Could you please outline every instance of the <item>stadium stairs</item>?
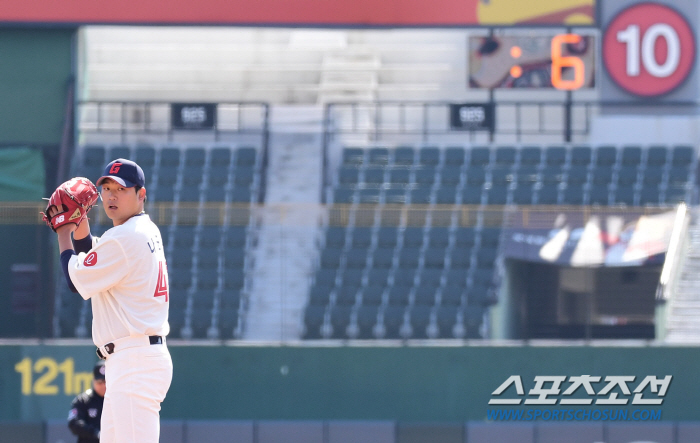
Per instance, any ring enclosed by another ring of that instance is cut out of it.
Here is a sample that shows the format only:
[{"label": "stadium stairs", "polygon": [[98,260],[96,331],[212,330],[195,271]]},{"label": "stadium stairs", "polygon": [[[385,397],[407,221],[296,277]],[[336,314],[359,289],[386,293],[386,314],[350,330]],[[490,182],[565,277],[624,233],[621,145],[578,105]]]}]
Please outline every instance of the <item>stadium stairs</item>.
[{"label": "stadium stairs", "polygon": [[255,341],[297,340],[301,333],[301,319],[306,300],[313,259],[316,253],[315,244],[321,208],[317,204],[321,180],[320,129],[321,113],[315,109],[290,106],[275,108],[271,118],[274,131],[271,135],[266,204],[261,208],[263,221],[259,235],[259,244],[255,252],[257,265],[253,275],[253,285],[243,338]]},{"label": "stadium stairs", "polygon": [[666,341],[680,343],[700,343],[700,292],[698,288],[700,284],[700,220],[697,207],[690,210],[691,220],[686,239],[688,243],[679,279],[676,285],[677,290],[670,300],[669,311],[666,326]]}]

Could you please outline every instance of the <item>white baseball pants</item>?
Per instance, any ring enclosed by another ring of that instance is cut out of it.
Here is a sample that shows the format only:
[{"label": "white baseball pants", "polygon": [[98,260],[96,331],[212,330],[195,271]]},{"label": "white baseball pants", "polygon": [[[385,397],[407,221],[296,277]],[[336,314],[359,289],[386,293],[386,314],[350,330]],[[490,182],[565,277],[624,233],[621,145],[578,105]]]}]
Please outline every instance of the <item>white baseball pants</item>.
[{"label": "white baseball pants", "polygon": [[101,421],[100,443],[159,443],[160,425],[160,404],[164,399],[172,381],[173,368],[170,354],[165,344],[157,344],[129,348],[110,354],[105,365],[106,390]]}]

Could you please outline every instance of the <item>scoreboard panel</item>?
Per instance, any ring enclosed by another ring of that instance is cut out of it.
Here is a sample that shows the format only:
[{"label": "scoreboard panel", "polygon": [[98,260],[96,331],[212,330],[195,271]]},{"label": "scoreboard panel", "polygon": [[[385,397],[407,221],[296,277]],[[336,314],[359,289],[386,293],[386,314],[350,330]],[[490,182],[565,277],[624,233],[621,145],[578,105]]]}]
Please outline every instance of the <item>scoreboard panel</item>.
[{"label": "scoreboard panel", "polygon": [[553,88],[563,90],[575,90],[595,87],[595,77],[596,41],[593,35],[565,34],[545,34],[474,37],[469,37],[469,86],[473,88],[495,89],[500,88]]}]

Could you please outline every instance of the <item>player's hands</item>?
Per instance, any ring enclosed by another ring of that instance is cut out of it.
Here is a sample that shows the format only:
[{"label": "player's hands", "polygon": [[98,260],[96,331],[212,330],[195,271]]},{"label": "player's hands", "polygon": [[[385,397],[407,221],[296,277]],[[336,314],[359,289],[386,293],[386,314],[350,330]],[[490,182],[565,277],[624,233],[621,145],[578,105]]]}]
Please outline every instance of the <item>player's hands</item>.
[{"label": "player's hands", "polygon": [[67,225],[74,225],[70,232],[74,230],[87,216],[88,211],[94,206],[99,196],[97,189],[93,183],[88,179],[83,177],[76,177],[63,183],[56,189],[48,200],[48,204],[46,210],[42,213],[43,219],[54,231],[58,232],[58,229]]},{"label": "player's hands", "polygon": [[[64,232],[74,232],[77,228],[79,226],[73,223],[68,223],[63,225],[56,228],[55,232],[60,235]],[[47,213],[49,219],[53,219],[57,215],[61,213],[57,207],[52,206],[48,208]]]}]

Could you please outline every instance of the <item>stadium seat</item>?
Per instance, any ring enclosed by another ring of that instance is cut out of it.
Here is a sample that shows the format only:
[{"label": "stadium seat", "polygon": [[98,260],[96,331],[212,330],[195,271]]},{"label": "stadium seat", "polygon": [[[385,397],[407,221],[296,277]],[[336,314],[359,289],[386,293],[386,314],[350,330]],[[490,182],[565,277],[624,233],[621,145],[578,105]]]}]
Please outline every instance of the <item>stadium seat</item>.
[{"label": "stadium seat", "polygon": [[383,184],[385,180],[384,179],[385,170],[383,167],[373,166],[368,166],[363,172],[363,182],[367,185],[372,185],[377,186]]},{"label": "stadium seat", "polygon": [[362,293],[362,306],[380,306],[383,301],[383,295],[385,291],[385,286],[370,285],[363,288]]},{"label": "stadium seat", "polygon": [[445,306],[460,306],[463,302],[463,298],[465,291],[465,286],[449,284],[442,288],[441,295],[441,304]]},{"label": "stadium seat", "polygon": [[424,339],[428,338],[427,332],[427,328],[430,322],[432,309],[427,306],[413,306],[409,311],[409,320],[411,327],[411,338],[416,339]]},{"label": "stadium seat", "polygon": [[588,171],[587,166],[579,165],[573,165],[568,171],[566,175],[566,181],[569,185],[580,186],[584,184],[588,181]]},{"label": "stadium seat", "polygon": [[394,150],[393,164],[398,165],[409,166],[414,164],[415,155],[415,151],[412,147],[400,146]]},{"label": "stadium seat", "polygon": [[515,204],[525,205],[529,205],[533,203],[534,186],[527,184],[519,184],[517,188],[513,190],[512,197],[512,202]]},{"label": "stadium seat", "polygon": [[481,204],[482,200],[482,190],[481,186],[468,185],[462,190],[461,199],[461,204],[474,205]]},{"label": "stadium seat", "polygon": [[255,166],[257,158],[257,152],[256,148],[250,147],[242,147],[237,149],[235,162],[236,166],[248,166],[250,167]]},{"label": "stadium seat", "polygon": [[375,147],[369,149],[368,156],[368,160],[369,164],[374,165],[379,165],[384,166],[388,165],[389,161],[389,149],[382,147]]},{"label": "stadium seat", "polygon": [[571,205],[579,205],[583,204],[584,200],[584,191],[583,186],[576,184],[578,185],[571,185],[567,186],[564,190],[563,197],[563,203]]},{"label": "stadium seat", "polygon": [[460,168],[456,166],[446,166],[440,170],[440,185],[443,187],[448,187],[455,188],[459,186],[461,179],[462,172]]},{"label": "stadium seat", "polygon": [[623,167],[636,167],[640,165],[642,156],[642,151],[641,147],[637,146],[624,146],[622,150],[621,159],[621,163]]},{"label": "stadium seat", "polygon": [[432,186],[435,182],[436,175],[436,171],[434,167],[423,167],[415,170],[415,182],[417,186],[424,187],[428,187]]},{"label": "stadium seat", "polygon": [[545,166],[555,166],[562,167],[566,161],[566,148],[559,146],[551,146],[546,148],[545,153]]},{"label": "stadium seat", "polygon": [[592,150],[590,146],[575,146],[571,148],[571,165],[588,166],[591,162],[592,154]]},{"label": "stadium seat", "polygon": [[354,306],[357,300],[357,295],[360,289],[360,286],[341,286],[336,292],[335,302],[336,306],[343,306],[350,307]]},{"label": "stadium seat", "polygon": [[197,308],[192,310],[191,320],[192,338],[199,339],[207,338],[207,329],[211,326],[212,322],[212,312],[210,308]]},{"label": "stadium seat", "polygon": [[353,203],[354,199],[355,192],[351,189],[341,188],[339,189],[335,189],[333,195],[333,202],[337,204],[348,204]]},{"label": "stadium seat", "polygon": [[313,285],[310,290],[309,297],[309,304],[316,306],[325,306],[329,304],[330,300],[331,293],[333,290],[331,287],[323,285]]},{"label": "stadium seat", "polygon": [[213,166],[217,166],[227,168],[231,162],[232,152],[231,148],[218,146],[211,149],[210,154],[210,164]]},{"label": "stadium seat", "polygon": [[617,156],[618,150],[615,146],[600,146],[595,150],[596,162],[596,167],[610,167],[616,164],[617,160]]},{"label": "stadium seat", "polygon": [[324,322],[326,308],[325,306],[311,305],[307,305],[304,314],[304,332],[303,337],[307,339],[318,339],[322,338],[320,329]]},{"label": "stadium seat", "polygon": [[487,147],[474,147],[469,150],[469,165],[477,167],[484,167],[490,163],[491,149]]},{"label": "stadium seat", "polygon": [[[613,175],[613,171],[612,167],[608,166],[596,166],[592,172],[591,183],[595,185],[607,185],[611,183]],[[626,168],[626,173],[629,174],[633,171]],[[636,169],[634,172],[636,177]]]},{"label": "stadium seat", "polygon": [[680,166],[687,167],[692,164],[693,164],[695,155],[696,155],[693,147],[689,146],[675,146],[672,151],[672,160],[671,162],[673,167]]},{"label": "stadium seat", "polygon": [[230,226],[224,231],[225,235],[225,242],[226,248],[240,248],[245,246],[246,242],[246,226]]},{"label": "stadium seat", "polygon": [[382,269],[391,269],[393,265],[394,255],[394,249],[379,248],[372,251],[372,267]]},{"label": "stadium seat", "polygon": [[658,187],[654,186],[646,186],[646,185],[642,187],[640,194],[639,203],[640,205],[657,204],[660,202],[660,191]]},{"label": "stadium seat", "polygon": [[683,202],[687,202],[686,196],[687,194],[687,190],[685,186],[682,185],[678,186],[669,186],[666,190],[664,200],[664,204],[677,204]]},{"label": "stadium seat", "polygon": [[647,153],[647,157],[646,164],[649,166],[655,166],[659,167],[664,165],[667,163],[668,153],[668,149],[664,146],[649,146]]},{"label": "stadium seat", "polygon": [[179,149],[171,147],[160,149],[160,163],[159,167],[161,168],[171,168],[176,171],[180,164],[181,151]]},{"label": "stadium seat", "polygon": [[389,170],[389,183],[392,185],[400,185],[407,186],[410,182],[410,171],[405,168],[394,168]]},{"label": "stadium seat", "polygon": [[410,268],[397,268],[393,273],[393,283],[394,287],[399,286],[407,287],[409,288],[415,285],[416,275],[417,277],[416,269]]},{"label": "stadium seat", "polygon": [[497,147],[495,153],[495,164],[502,166],[511,166],[515,164],[516,156],[516,148],[509,146]]},{"label": "stadium seat", "polygon": [[459,311],[457,306],[441,306],[437,309],[436,314],[437,327],[438,327],[439,338],[454,338],[454,334],[453,330],[457,320],[457,314]]},{"label": "stadium seat", "polygon": [[407,269],[417,269],[420,263],[421,251],[419,248],[407,247],[403,246],[405,247],[399,251],[399,258],[398,263],[400,268]]},{"label": "stadium seat", "polygon": [[364,150],[360,148],[345,147],[342,154],[343,160],[342,160],[344,165],[360,165],[364,163]]},{"label": "stadium seat", "polygon": [[485,170],[480,167],[468,167],[465,173],[467,185],[481,187],[486,181],[486,177]]},{"label": "stadium seat", "polygon": [[603,184],[598,184],[591,187],[589,194],[589,204],[594,205],[609,205],[609,190],[607,185]]},{"label": "stadium seat", "polygon": [[373,268],[368,271],[367,279],[368,285],[372,286],[376,286],[387,287],[390,275],[390,269]]},{"label": "stadium seat", "polygon": [[442,259],[443,267],[437,268],[428,268],[426,267],[420,270],[417,277],[421,286],[429,286],[435,288],[441,287],[442,277],[444,272],[445,252],[446,251],[442,250]]},{"label": "stadium seat", "polygon": [[121,158],[131,160],[133,160],[130,146],[117,145],[112,147],[108,150],[107,155],[106,161],[111,161],[115,159]]},{"label": "stadium seat", "polygon": [[[154,146],[140,145],[135,148],[134,161],[145,170],[145,168],[153,169],[155,165],[156,152]],[[151,175],[145,174],[148,179]]]},{"label": "stadium seat", "polygon": [[520,166],[536,166],[540,165],[542,157],[542,151],[540,147],[527,146],[529,147],[523,147],[520,152]]},{"label": "stadium seat", "polygon": [[457,195],[457,189],[453,187],[446,187],[438,189],[436,192],[435,199],[436,204],[448,205],[452,205],[456,203]]},{"label": "stadium seat", "polygon": [[430,247],[437,248],[446,248],[449,243],[449,239],[450,235],[449,228],[441,227],[434,227],[428,230],[428,242]]},{"label": "stadium seat", "polygon": [[372,228],[366,227],[357,227],[351,231],[352,240],[351,243],[353,247],[358,248],[367,248],[371,245],[372,241]]},{"label": "stadium seat", "polygon": [[238,326],[239,312],[237,308],[230,307],[219,310],[218,315],[219,338],[224,339],[230,339],[235,338],[235,332]]},{"label": "stadium seat", "polygon": [[445,157],[444,162],[445,166],[461,167],[465,162],[465,149],[461,147],[447,147],[445,150]]},{"label": "stadium seat", "polygon": [[330,310],[330,320],[333,332],[331,338],[340,339],[345,339],[350,338],[347,331],[351,321],[352,309],[351,307],[343,306],[333,306]]},{"label": "stadium seat", "polygon": [[465,331],[465,338],[481,338],[481,334],[479,330],[483,321],[483,314],[484,316],[483,308],[476,306],[467,306],[461,311],[462,321]]},{"label": "stadium seat", "polygon": [[436,147],[421,147],[419,153],[419,163],[424,166],[437,166],[440,162],[440,149]]},{"label": "stadium seat", "polygon": [[365,267],[367,263],[367,248],[355,248],[353,247],[348,250],[345,255],[346,265],[349,268],[361,269]]},{"label": "stadium seat", "polygon": [[402,306],[386,306],[382,312],[382,317],[384,330],[384,334],[383,338],[393,339],[397,339],[401,338],[399,331],[403,323],[406,309]]},{"label": "stadium seat", "polygon": [[407,195],[406,190],[402,189],[388,189],[384,191],[384,195],[383,199],[386,204],[398,204],[402,205],[406,203],[408,199]]},{"label": "stadium seat", "polygon": [[319,286],[325,286],[331,289],[335,287],[338,274],[337,269],[328,269],[320,268],[316,270],[314,278],[314,285]]},{"label": "stadium seat", "polygon": [[496,248],[498,245],[500,240],[501,230],[500,228],[491,228],[485,227],[480,230],[480,245],[483,249],[485,247],[492,248]]},{"label": "stadium seat", "polygon": [[558,203],[558,197],[559,191],[557,186],[553,186],[544,186],[538,190],[537,197],[537,204],[552,205]]},{"label": "stadium seat", "polygon": [[414,298],[414,305],[433,307],[436,303],[436,288],[432,286],[426,286],[420,285],[415,289]]},{"label": "stadium seat", "polygon": [[379,310],[378,306],[360,306],[357,311],[358,339],[370,339],[375,338],[374,333],[374,328],[377,323]]},{"label": "stadium seat", "polygon": [[507,203],[508,193],[508,189],[506,186],[502,186],[492,185],[492,187],[487,190],[486,195],[486,203],[490,205],[503,205]]}]

